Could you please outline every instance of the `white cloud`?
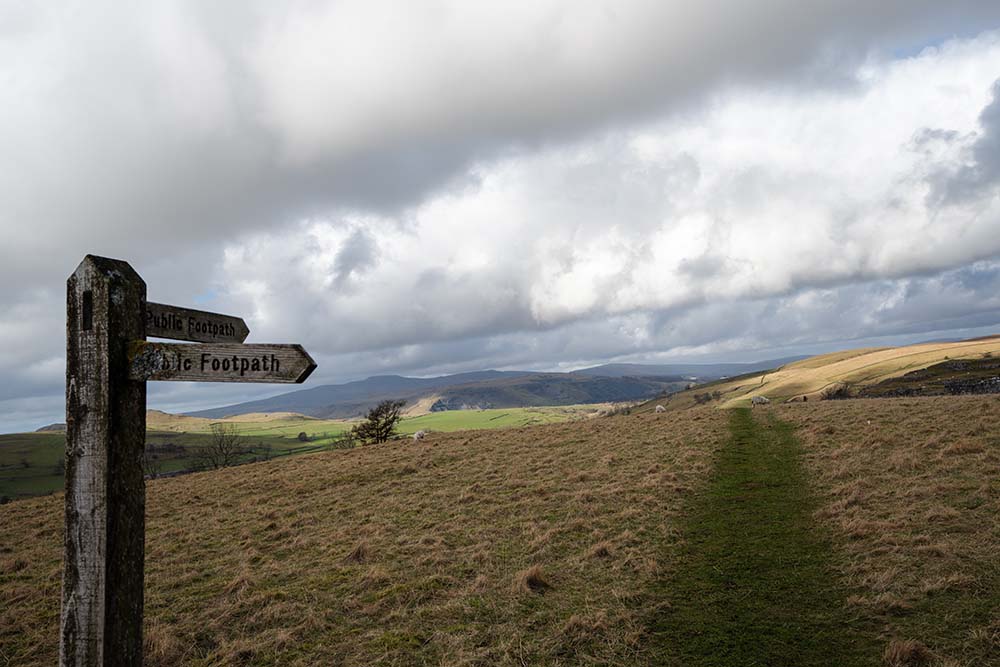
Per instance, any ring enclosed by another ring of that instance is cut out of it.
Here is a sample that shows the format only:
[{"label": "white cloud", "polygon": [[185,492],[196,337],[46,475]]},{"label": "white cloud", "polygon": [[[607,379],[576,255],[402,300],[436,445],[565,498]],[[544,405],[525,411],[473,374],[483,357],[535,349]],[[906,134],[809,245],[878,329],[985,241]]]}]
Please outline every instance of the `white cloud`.
[{"label": "white cloud", "polygon": [[[960,151],[960,143],[936,150],[920,139],[929,131],[945,131],[973,143],[981,133],[979,115],[989,104],[1000,55],[1000,35],[992,33],[973,40],[952,42],[904,61],[867,62],[859,73],[859,86],[817,93],[735,88],[719,93],[704,113],[610,131],[595,138],[477,164],[472,183],[441,192],[397,216],[367,217],[348,213],[232,243],[221,284],[231,285],[234,296],[247,292],[246,308],[266,306],[282,314],[258,321],[273,336],[293,336],[304,312],[317,335],[310,343],[323,352],[340,353],[520,331],[544,332],[574,321],[781,296],[807,289],[926,274],[1000,255],[1000,203],[995,182],[973,203],[940,206],[929,197],[931,175]],[[338,258],[348,240],[361,232],[375,248],[348,284],[338,281]],[[326,320],[339,323],[334,331],[321,325]],[[637,338],[656,338],[643,330]]]}]

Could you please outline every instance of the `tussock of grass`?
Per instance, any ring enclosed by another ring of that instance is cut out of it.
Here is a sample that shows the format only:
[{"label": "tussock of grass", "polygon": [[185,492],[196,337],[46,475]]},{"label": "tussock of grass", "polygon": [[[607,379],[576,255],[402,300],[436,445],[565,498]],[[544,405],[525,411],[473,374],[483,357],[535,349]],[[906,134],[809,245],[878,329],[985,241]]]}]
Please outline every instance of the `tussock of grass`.
[{"label": "tussock of grass", "polygon": [[[679,513],[689,490],[704,483],[714,446],[725,437],[725,413],[711,411],[557,424],[521,429],[435,435],[417,448],[405,441],[360,449],[319,453],[148,483],[147,506],[146,665],[464,665],[642,665],[647,620],[657,602],[644,594],[662,573],[664,553],[679,539]],[[62,495],[0,505],[0,660],[21,667],[56,663],[62,546]],[[534,578],[551,585],[543,594],[513,590],[519,574],[539,566]],[[586,558],[587,550],[604,541],[614,546],[613,558]]]},{"label": "tussock of grass", "polygon": [[552,587],[543,574],[541,566],[537,565],[532,565],[531,567],[518,573],[515,577],[515,591],[533,593],[544,593]]},{"label": "tussock of grass", "polygon": [[851,602],[860,612],[877,615],[891,636],[909,637],[927,647],[935,657],[926,659],[933,665],[1000,665],[1000,645],[983,640],[1000,621],[1000,396],[961,396],[895,399],[870,399],[779,406],[778,415],[798,425],[806,452],[806,462],[821,500],[817,516],[832,525],[843,577],[854,590]]},{"label": "tussock of grass", "polygon": [[364,541],[357,543],[344,560],[347,562],[360,563],[366,562],[371,557],[369,545]]},{"label": "tussock of grass", "polygon": [[928,667],[934,659],[933,653],[924,645],[918,641],[912,640],[900,640],[896,639],[889,642],[884,653],[883,660],[885,667]]},{"label": "tussock of grass", "polygon": [[613,554],[613,547],[611,543],[607,541],[601,541],[589,548],[586,555],[587,558],[611,558]]}]

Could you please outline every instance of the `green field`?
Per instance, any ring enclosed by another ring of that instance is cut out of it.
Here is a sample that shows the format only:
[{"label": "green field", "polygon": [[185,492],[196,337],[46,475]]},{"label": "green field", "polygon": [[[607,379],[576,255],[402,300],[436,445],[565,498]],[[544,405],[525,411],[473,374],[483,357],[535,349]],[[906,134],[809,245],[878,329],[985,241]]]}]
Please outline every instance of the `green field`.
[{"label": "green field", "polygon": [[[15,498],[46,494],[63,489],[64,434],[59,432],[45,433],[0,434],[0,497]],[[200,450],[210,444],[211,436],[203,433],[147,432],[147,450],[155,456],[153,464],[158,474],[190,469],[196,466]],[[248,434],[244,445],[247,451],[237,457],[240,462],[286,455],[329,445],[335,438],[302,443],[295,437]]]},{"label": "green field", "polygon": [[59,433],[0,434],[0,496],[14,497],[46,493],[62,487],[62,469],[56,467],[62,464],[64,449],[64,435]]},{"label": "green field", "polygon": [[[156,473],[167,473],[196,467],[199,451],[211,442],[211,424],[221,421],[235,424],[239,434],[245,437],[247,452],[238,458],[243,461],[300,453],[335,446],[344,432],[353,426],[352,422],[316,419],[298,416],[261,416],[260,420],[240,418],[225,420],[211,420],[150,413],[146,448],[155,454]],[[50,493],[63,488],[62,469],[64,437],[62,432],[0,434],[0,497],[16,498]],[[449,411],[402,419],[398,433],[405,435],[421,430],[443,432],[490,429],[562,422],[582,418],[596,412],[599,406],[576,406]],[[299,433],[306,433],[308,442],[299,441]]]},{"label": "green field", "polygon": [[419,430],[448,432],[462,430],[476,430],[555,423],[581,418],[595,411],[595,405],[581,406],[463,410],[436,412],[403,420],[399,429],[401,433],[413,433]]}]

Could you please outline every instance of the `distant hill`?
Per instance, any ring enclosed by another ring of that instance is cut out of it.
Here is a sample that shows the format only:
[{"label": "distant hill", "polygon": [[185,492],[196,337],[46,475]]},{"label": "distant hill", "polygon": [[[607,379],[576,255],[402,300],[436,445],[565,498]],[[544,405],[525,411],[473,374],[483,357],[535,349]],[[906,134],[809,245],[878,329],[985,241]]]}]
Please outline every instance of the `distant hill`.
[{"label": "distant hill", "polygon": [[35,432],[41,433],[46,432],[66,432],[66,423],[54,423],[38,428]]},{"label": "distant hill", "polygon": [[288,393],[264,399],[189,413],[187,415],[215,419],[240,414],[290,412],[326,419],[349,418],[361,415],[383,399],[404,399],[411,405],[421,405],[421,412],[468,408],[499,408],[632,401],[642,400],[667,391],[676,391],[685,387],[688,381],[678,375],[662,375],[655,366],[653,371],[632,376],[591,375],[583,373],[540,373],[528,371],[484,371],[429,378],[410,378],[399,376],[380,376],[338,385],[327,385]]},{"label": "distant hill", "polygon": [[411,400],[448,386],[529,375],[531,371],[502,371],[488,370],[429,378],[414,378],[392,375],[370,377],[364,380],[335,385],[326,385],[287,393],[264,399],[188,413],[189,416],[216,418],[249,413],[291,412],[322,418],[340,418],[357,416],[373,405],[388,398],[404,398]]},{"label": "distant hill", "polygon": [[[854,349],[820,355],[793,362],[771,371],[753,372],[698,386],[665,399],[652,401],[638,410],[652,410],[657,402],[670,409],[680,409],[701,404],[712,404],[722,407],[747,406],[753,396],[763,396],[774,402],[807,401],[830,397],[917,395],[930,395],[950,393],[980,393],[992,390],[997,384],[998,371],[994,359],[1000,355],[1000,337],[991,336],[955,342],[933,342],[899,347]],[[968,359],[971,363],[955,363]]]},{"label": "distant hill", "polygon": [[532,371],[503,371],[489,370],[426,378],[414,378],[395,375],[376,376],[344,384],[319,386],[243,403],[187,413],[190,416],[214,419],[249,413],[268,413],[291,412],[324,419],[340,419],[360,416],[380,401],[388,399],[405,399],[411,416],[437,411],[473,408],[504,408],[640,401],[655,396],[682,390],[692,381],[705,382],[766,369],[777,368],[806,357],[790,357],[750,363],[645,365],[641,364],[608,364],[565,373],[544,373]]},{"label": "distant hill", "polygon": [[437,400],[430,407],[431,411],[473,408],[492,408],[549,406],[630,401],[642,400],[666,391],[676,391],[687,385],[686,381],[679,376],[613,377],[594,377],[572,374],[539,374],[472,383],[448,387],[438,392]]}]

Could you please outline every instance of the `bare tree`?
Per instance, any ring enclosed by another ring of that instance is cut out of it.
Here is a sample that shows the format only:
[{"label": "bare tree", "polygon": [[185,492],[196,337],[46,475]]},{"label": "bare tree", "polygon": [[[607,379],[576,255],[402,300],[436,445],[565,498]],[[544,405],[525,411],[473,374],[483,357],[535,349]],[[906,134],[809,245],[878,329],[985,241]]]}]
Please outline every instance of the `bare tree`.
[{"label": "bare tree", "polygon": [[267,443],[261,443],[259,446],[259,450],[264,461],[266,461],[271,459],[273,455],[273,449],[271,444]]},{"label": "bare tree", "polygon": [[208,469],[216,469],[233,465],[238,462],[239,457],[246,453],[246,438],[239,433],[238,427],[235,423],[220,422],[211,425],[211,438],[209,444],[201,448],[196,457],[198,467]]},{"label": "bare tree", "polygon": [[152,447],[148,447],[143,454],[143,469],[145,477],[152,479],[159,477],[163,469],[163,462],[158,453],[152,451]]},{"label": "bare tree", "polygon": [[395,432],[396,426],[402,418],[401,409],[405,404],[405,400],[387,400],[380,403],[369,411],[365,421],[359,424],[352,429],[354,436],[366,444],[386,442]]}]

